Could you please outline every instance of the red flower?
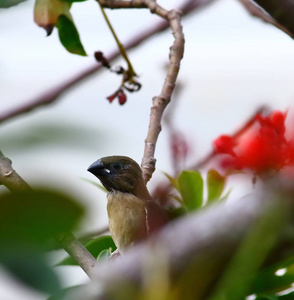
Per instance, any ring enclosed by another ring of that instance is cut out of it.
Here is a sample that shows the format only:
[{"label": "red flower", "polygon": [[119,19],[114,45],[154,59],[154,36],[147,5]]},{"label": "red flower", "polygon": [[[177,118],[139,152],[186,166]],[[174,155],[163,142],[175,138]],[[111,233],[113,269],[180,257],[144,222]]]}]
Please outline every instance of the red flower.
[{"label": "red flower", "polygon": [[235,156],[233,149],[236,143],[233,138],[227,135],[222,135],[214,141],[214,144],[215,152],[225,154],[229,154],[233,156]]},{"label": "red flower", "polygon": [[124,94],[123,90],[119,90],[118,93],[118,97],[120,105],[122,105],[126,102],[127,98],[125,92]]},{"label": "red flower", "polygon": [[285,127],[285,121],[287,114],[279,111],[275,111],[268,116],[263,116],[259,114],[255,117],[256,122],[251,127],[249,131],[238,139],[234,139],[233,137],[223,135],[214,141],[215,152],[219,154],[229,154],[231,157],[222,158],[221,163],[223,167],[241,170],[249,169],[255,173],[260,174],[274,170],[277,171],[284,167],[289,166],[294,163],[294,145],[293,140],[287,140],[285,137],[286,128]]},{"label": "red flower", "polygon": [[119,104],[122,105],[126,102],[127,98],[127,97],[123,90],[121,89],[117,90],[116,92],[106,98],[108,99],[111,104],[115,98],[118,98]]}]

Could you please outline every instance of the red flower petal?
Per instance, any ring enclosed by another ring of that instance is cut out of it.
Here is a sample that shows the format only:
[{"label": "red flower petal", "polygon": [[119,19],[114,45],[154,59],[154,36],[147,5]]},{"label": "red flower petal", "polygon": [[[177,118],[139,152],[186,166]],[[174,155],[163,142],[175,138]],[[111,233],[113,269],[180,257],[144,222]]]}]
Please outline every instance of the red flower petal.
[{"label": "red flower petal", "polygon": [[115,92],[115,93],[107,97],[107,99],[108,99],[110,103],[112,103],[114,99],[118,96],[118,92]]},{"label": "red flower petal", "polygon": [[119,90],[117,94],[119,101],[120,105],[122,105],[127,101],[127,97],[125,93],[121,90]]},{"label": "red flower petal", "polygon": [[237,140],[232,139],[230,136],[223,135],[214,141],[215,152],[233,155],[231,158],[225,157],[222,159],[221,164],[224,168],[249,169],[258,174],[269,172],[273,170],[278,171],[283,168],[294,164],[294,141],[285,139],[285,121],[287,114],[279,111],[275,111],[268,116],[256,115],[255,120],[259,124],[259,128],[253,127],[251,131],[245,133]]},{"label": "red flower petal", "polygon": [[235,156],[235,151],[234,153],[233,149],[236,143],[235,142],[230,136],[226,135],[222,135],[213,142],[214,148],[217,153],[228,154]]}]

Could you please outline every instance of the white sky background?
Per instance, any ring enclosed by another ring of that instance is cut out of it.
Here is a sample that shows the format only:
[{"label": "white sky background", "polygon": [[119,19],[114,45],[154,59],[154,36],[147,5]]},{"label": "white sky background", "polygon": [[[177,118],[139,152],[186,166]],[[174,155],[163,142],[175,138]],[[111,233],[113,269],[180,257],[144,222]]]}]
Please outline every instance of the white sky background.
[{"label": "white sky background", "polygon": [[[142,156],[149,119],[151,100],[153,96],[159,94],[164,78],[164,65],[167,61],[169,47],[172,41],[171,32],[165,31],[128,53],[143,86],[139,93],[128,94],[128,102],[122,107],[116,102],[109,104],[105,98],[118,88],[120,78],[105,71],[93,76],[67,93],[53,105],[47,106],[3,124],[0,128],[1,150],[12,159],[14,168],[31,184],[40,183],[66,188],[89,206],[85,230],[94,230],[106,224],[105,196],[94,187],[79,178],[96,179],[85,171],[93,161],[102,156],[117,154],[130,156],[140,163]],[[221,0],[182,21],[187,44],[178,81],[183,85],[175,116],[175,123],[192,141],[196,161],[211,150],[211,141],[221,134],[234,132],[260,104],[267,104],[273,108],[284,110],[292,106],[294,95],[293,87],[294,71],[294,43],[286,34],[248,15],[237,0]],[[33,1],[30,0],[20,5],[0,12],[0,112],[32,99],[95,63],[91,53],[99,49],[106,54],[115,48],[115,43],[102,17],[98,5],[93,1],[72,4],[72,14],[89,58],[68,54],[60,43],[55,29],[51,37],[45,38],[45,31],[33,23]],[[149,14],[147,10],[106,11],[122,43],[147,26],[159,18]],[[156,149],[157,170],[150,184],[164,178],[161,171],[171,171],[164,127]],[[44,134],[38,137],[46,145],[41,147],[23,144],[29,138],[36,137],[36,130],[44,126],[51,128],[59,125],[71,128],[67,136],[55,140]],[[0,300],[37,300],[40,296],[18,294],[11,289],[0,286]],[[171,8],[180,1],[163,0],[159,2],[162,6]],[[65,284],[74,284],[79,278],[70,277]],[[16,147],[21,140],[23,148]],[[116,64],[125,64],[121,60]]]}]

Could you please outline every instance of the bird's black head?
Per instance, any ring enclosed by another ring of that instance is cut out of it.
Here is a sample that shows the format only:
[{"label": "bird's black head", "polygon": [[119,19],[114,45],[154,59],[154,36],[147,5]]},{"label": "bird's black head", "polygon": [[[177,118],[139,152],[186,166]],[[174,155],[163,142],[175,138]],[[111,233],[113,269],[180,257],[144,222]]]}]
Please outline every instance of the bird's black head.
[{"label": "bird's black head", "polygon": [[136,162],[130,158],[125,156],[107,156],[99,159],[89,166],[88,171],[97,177],[101,182],[104,187],[109,191],[118,191],[135,194],[142,193],[140,190],[144,189],[148,192],[144,183],[140,166]]}]

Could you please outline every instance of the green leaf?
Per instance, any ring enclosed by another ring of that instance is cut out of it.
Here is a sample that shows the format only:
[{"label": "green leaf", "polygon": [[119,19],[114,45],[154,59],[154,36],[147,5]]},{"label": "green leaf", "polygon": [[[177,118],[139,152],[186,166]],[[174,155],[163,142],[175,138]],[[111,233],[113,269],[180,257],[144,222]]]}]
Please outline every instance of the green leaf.
[{"label": "green leaf", "polygon": [[27,0],[0,0],[0,8],[8,8],[14,6],[15,6]]},{"label": "green leaf", "polygon": [[98,256],[97,259],[97,261],[101,261],[109,259],[109,258],[111,254],[112,253],[110,249],[106,249],[102,251],[101,251]]},{"label": "green leaf", "polygon": [[203,202],[203,180],[201,174],[197,171],[182,171],[182,173],[180,174],[178,179],[179,189],[181,195],[185,206],[187,207],[188,211],[192,211],[201,207]]},{"label": "green leaf", "polygon": [[49,240],[58,234],[65,231],[71,231],[77,224],[83,214],[83,210],[76,200],[66,194],[55,191],[43,189],[31,190],[23,192],[13,193],[8,193],[1,195],[0,200],[0,248],[11,243],[14,244],[20,243],[31,244],[37,246],[42,246]]},{"label": "green leaf", "polygon": [[5,193],[0,196],[0,263],[8,270],[19,280],[26,285],[47,293],[54,293],[60,289],[58,280],[55,274],[49,266],[46,258],[44,254],[48,244],[54,237],[60,233],[74,229],[82,215],[83,210],[79,204],[71,197],[63,193],[51,190],[42,189],[38,189],[14,193]]},{"label": "green leaf", "polygon": [[175,178],[164,172],[163,172],[166,177],[167,177],[170,182],[171,185],[178,190],[179,190],[178,182],[177,178]]},{"label": "green leaf", "polygon": [[[111,237],[112,236],[102,236],[98,238],[90,241],[85,244],[86,249],[96,258],[97,258],[100,253],[105,250],[109,250],[111,247],[112,251],[116,250],[116,247]],[[69,256],[62,260],[59,264],[58,262],[57,266],[66,265],[77,265],[77,263]]]},{"label": "green leaf", "polygon": [[283,295],[279,296],[278,299],[281,300],[293,300],[294,298],[294,292],[290,292],[290,293]]},{"label": "green leaf", "polygon": [[66,49],[68,51],[71,53],[78,54],[78,55],[87,56],[87,55],[80,40],[79,34],[74,24],[74,23],[70,17],[66,15],[60,15],[57,22],[55,26],[58,28],[59,36],[59,38],[62,44]]},{"label": "green leaf", "polygon": [[48,260],[43,253],[39,251],[33,250],[25,245],[20,243],[16,243],[13,247],[6,247],[0,250],[1,261],[1,265],[5,267],[9,272],[21,282],[27,286],[36,290],[50,294],[58,292],[60,289],[60,284],[58,279],[56,275],[48,264]]},{"label": "green leaf", "polygon": [[208,171],[207,177],[208,197],[208,202],[219,199],[220,198],[225,186],[226,178],[227,177],[222,176],[215,170],[212,169]]}]

